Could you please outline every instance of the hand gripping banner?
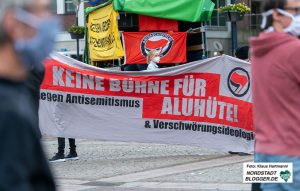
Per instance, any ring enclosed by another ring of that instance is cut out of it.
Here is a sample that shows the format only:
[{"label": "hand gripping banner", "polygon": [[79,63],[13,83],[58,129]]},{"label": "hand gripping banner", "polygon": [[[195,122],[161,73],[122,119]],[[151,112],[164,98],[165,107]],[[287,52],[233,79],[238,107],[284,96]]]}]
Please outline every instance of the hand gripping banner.
[{"label": "hand gripping banner", "polygon": [[40,100],[40,127],[43,134],[58,137],[66,137],[118,141],[178,144],[199,146],[205,148],[226,151],[253,152],[254,138],[254,132],[252,119],[251,80],[250,64],[245,62],[225,55],[170,68],[166,68],[155,71],[127,72],[103,70],[77,61],[59,54],[53,54],[49,59],[45,61],[46,73],[44,81],[41,87]]}]

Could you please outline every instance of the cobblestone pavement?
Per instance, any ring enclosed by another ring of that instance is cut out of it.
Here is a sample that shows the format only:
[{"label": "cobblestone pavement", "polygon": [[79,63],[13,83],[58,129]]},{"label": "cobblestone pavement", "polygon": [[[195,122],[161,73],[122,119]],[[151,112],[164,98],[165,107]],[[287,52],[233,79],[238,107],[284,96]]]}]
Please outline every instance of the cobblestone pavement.
[{"label": "cobblestone pavement", "polygon": [[[58,186],[59,191],[141,191],[176,191],[187,190],[191,191],[200,190],[198,191],[207,190],[212,191],[216,190],[229,191],[250,191],[250,185],[242,183],[242,166],[243,162],[249,162],[253,161],[253,156],[243,156],[229,155],[226,153],[221,153],[197,147],[173,145],[137,143],[129,143],[98,141],[84,140],[76,140],[77,150],[79,156],[79,160],[51,164],[52,169]],[[48,159],[57,151],[57,140],[54,138],[46,138],[42,139]],[[66,139],[66,148],[68,148],[68,142]]]}]

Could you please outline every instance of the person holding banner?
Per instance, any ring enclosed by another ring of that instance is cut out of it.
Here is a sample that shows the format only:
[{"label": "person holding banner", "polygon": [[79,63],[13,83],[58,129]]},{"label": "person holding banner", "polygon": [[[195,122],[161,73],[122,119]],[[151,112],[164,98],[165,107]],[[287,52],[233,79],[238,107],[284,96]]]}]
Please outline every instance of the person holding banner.
[{"label": "person holding banner", "polygon": [[261,28],[265,31],[260,33],[258,37],[254,37],[250,39],[251,51],[252,75],[253,110],[254,114],[254,126],[256,130],[255,162],[272,162],[293,163],[293,183],[287,184],[263,183],[261,185],[262,190],[267,191],[283,190],[296,191],[300,190],[300,130],[299,126],[300,122],[300,85],[300,63],[299,65],[300,56],[299,52],[300,48],[300,40],[296,37],[300,35],[300,0],[266,0],[263,5],[262,22]]},{"label": "person holding banner", "polygon": [[0,0],[0,148],[1,152],[0,159],[0,190],[56,191],[55,184],[41,145],[36,120],[37,116],[34,111],[32,99],[25,84],[29,71],[32,67],[41,65],[43,61],[53,49],[56,33],[59,28],[59,23],[57,19],[53,17],[49,8],[50,4],[50,0]]},{"label": "person holding banner", "polygon": [[147,57],[147,61],[148,67],[147,65],[147,70],[158,70],[159,68],[157,64],[158,62],[159,64],[160,60],[159,52],[155,50],[151,50],[148,54]]},{"label": "person holding banner", "polygon": [[244,46],[237,48],[237,49],[235,53],[236,58],[249,62],[250,62],[249,57],[249,46]]}]

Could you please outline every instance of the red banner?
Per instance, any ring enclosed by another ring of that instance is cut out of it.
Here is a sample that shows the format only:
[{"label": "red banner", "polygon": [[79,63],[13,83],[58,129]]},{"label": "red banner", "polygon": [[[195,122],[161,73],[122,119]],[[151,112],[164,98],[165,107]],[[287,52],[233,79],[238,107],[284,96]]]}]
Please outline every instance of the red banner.
[{"label": "red banner", "polygon": [[178,21],[176,20],[160,18],[152,17],[151,16],[139,15],[139,31],[174,31],[174,32],[178,31]]},{"label": "red banner", "polygon": [[160,63],[164,64],[179,63],[186,63],[186,42],[187,32],[167,32],[169,33],[157,32],[152,33],[146,32],[123,32],[123,40],[126,54],[125,63],[128,64],[143,64],[147,63],[146,58],[147,54],[152,50],[156,50],[160,53],[161,59]]}]

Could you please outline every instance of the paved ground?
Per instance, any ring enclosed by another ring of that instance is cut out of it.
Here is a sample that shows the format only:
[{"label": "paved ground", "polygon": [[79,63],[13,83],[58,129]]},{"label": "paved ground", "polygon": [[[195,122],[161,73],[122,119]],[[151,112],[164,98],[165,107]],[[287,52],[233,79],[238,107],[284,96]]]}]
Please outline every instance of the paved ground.
[{"label": "paved ground", "polygon": [[[80,140],[76,140],[78,148],[79,160],[59,163],[52,163],[51,166],[57,182],[60,191],[146,191],[181,191],[188,190],[190,191],[201,190],[243,191],[241,190],[250,191],[250,185],[242,183],[242,164],[253,160],[253,156],[243,156],[229,155],[226,153],[220,153],[196,147],[156,144],[130,143],[111,142]],[[57,141],[53,138],[44,138],[43,142],[45,146],[46,153],[49,158],[57,151]]]}]

